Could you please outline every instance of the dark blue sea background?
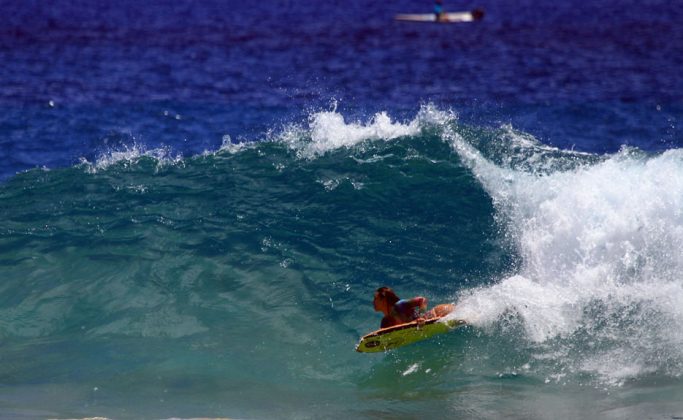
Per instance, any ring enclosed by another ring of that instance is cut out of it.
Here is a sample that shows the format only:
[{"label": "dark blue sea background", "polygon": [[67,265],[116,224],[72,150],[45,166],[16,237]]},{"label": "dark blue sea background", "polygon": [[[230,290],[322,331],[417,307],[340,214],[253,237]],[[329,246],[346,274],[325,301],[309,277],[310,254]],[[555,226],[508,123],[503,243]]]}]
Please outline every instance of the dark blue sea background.
[{"label": "dark blue sea background", "polygon": [[[445,1],[447,11],[485,10],[483,21],[455,24],[396,22],[395,13],[431,13],[431,1],[217,1],[0,1],[0,362],[0,418],[314,418],[680,418],[683,414],[683,131],[683,1]],[[380,325],[371,303],[374,289],[387,284],[404,297],[423,295],[432,303],[453,302],[467,326],[431,340],[378,355],[354,352],[358,338]]]}]

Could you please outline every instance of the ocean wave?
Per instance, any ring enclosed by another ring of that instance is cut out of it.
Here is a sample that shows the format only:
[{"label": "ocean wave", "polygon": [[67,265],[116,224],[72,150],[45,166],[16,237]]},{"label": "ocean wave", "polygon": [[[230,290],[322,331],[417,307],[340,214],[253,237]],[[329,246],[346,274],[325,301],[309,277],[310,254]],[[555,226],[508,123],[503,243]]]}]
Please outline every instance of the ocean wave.
[{"label": "ocean wave", "polygon": [[[377,282],[392,279],[410,289],[458,293],[456,316],[499,343],[521,331],[520,344],[513,355],[529,362],[527,372],[564,380],[585,373],[613,386],[652,372],[678,377],[683,371],[683,287],[678,277],[683,267],[683,211],[683,150],[671,150],[654,156],[629,147],[607,156],[551,147],[510,126],[474,127],[462,124],[455,113],[424,104],[411,120],[397,121],[381,111],[365,121],[349,121],[337,110],[313,112],[305,123],[288,125],[253,143],[235,143],[227,135],[219,149],[184,158],[168,148],[147,148],[140,143],[108,150],[90,162],[84,159],[77,169],[36,172],[3,186],[5,224],[0,226],[7,249],[19,248],[0,262],[22,276],[35,272],[42,282],[34,291],[25,291],[27,304],[4,308],[6,319],[24,319],[23,323],[0,323],[0,336],[32,337],[59,333],[79,315],[68,310],[79,297],[69,289],[57,304],[48,301],[51,283],[40,276],[52,275],[50,270],[38,271],[27,262],[35,255],[65,255],[84,264],[79,281],[88,285],[90,269],[106,267],[101,258],[121,258],[121,268],[131,268],[124,278],[113,272],[109,280],[129,295],[137,295],[149,272],[149,260],[127,265],[127,258],[143,254],[153,260],[169,254],[193,267],[201,260],[218,272],[234,273],[227,283],[248,284],[281,275],[291,283],[265,287],[271,293],[298,285],[310,295],[309,307],[328,301],[336,308],[358,304]],[[88,326],[90,337],[132,335],[138,337],[177,338],[208,335],[215,326],[203,309],[184,306],[156,317],[151,307],[130,308],[122,300],[121,309]],[[217,290],[202,291],[196,278],[179,288],[172,280],[177,273],[166,273],[148,288],[181,303],[186,289],[197,293],[192,301],[223,309],[224,303],[212,301],[216,295],[229,295],[213,273],[201,278]],[[286,321],[261,319],[263,332],[279,330]],[[263,302],[248,294],[239,298],[259,307]],[[327,293],[330,281],[348,286]],[[91,255],[92,243],[108,248]],[[24,190],[31,190],[32,205],[26,205]],[[275,272],[255,278],[265,267]],[[98,300],[86,304],[102,310]],[[296,316],[311,315],[302,307]],[[24,290],[18,280],[12,290]],[[52,268],[46,259],[36,263]],[[63,273],[66,284],[75,281]],[[307,332],[295,332],[312,341]]]}]

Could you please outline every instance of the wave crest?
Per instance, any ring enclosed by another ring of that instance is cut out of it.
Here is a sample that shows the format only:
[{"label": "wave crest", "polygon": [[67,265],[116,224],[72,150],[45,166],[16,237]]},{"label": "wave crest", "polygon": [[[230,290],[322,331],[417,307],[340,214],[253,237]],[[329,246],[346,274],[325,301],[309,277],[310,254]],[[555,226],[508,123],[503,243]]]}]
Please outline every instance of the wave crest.
[{"label": "wave crest", "polygon": [[442,126],[457,119],[454,113],[441,111],[432,105],[423,105],[415,118],[407,122],[401,122],[393,121],[386,112],[376,113],[368,122],[347,122],[343,115],[334,110],[314,113],[309,116],[307,128],[299,125],[289,125],[276,139],[285,144],[290,148],[296,151],[298,157],[309,159],[315,158],[337,149],[353,147],[367,141],[391,141],[399,138],[418,135],[422,129],[431,126]]}]

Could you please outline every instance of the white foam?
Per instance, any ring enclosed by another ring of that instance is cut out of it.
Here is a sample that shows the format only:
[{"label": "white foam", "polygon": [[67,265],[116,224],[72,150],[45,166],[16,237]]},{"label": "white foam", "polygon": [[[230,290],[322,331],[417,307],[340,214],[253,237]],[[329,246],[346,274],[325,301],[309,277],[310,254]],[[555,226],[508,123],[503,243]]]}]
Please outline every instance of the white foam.
[{"label": "white foam", "polygon": [[310,159],[323,155],[328,152],[336,149],[353,147],[367,141],[390,141],[401,137],[417,135],[426,125],[439,125],[456,118],[453,114],[440,111],[431,105],[424,105],[414,119],[404,123],[393,121],[386,112],[380,112],[376,114],[367,122],[347,122],[343,115],[334,110],[314,113],[309,116],[307,128],[291,124],[278,137],[280,141],[297,151],[299,157]]},{"label": "white foam", "polygon": [[[651,157],[627,148],[614,155],[593,159],[593,163],[573,165],[572,169],[540,172],[495,165],[454,133],[446,133],[445,138],[470,168],[493,199],[499,219],[521,259],[521,266],[517,274],[501,280],[494,286],[471,290],[462,296],[453,317],[466,319],[475,326],[486,328],[501,320],[504,314],[513,312],[521,319],[529,339],[537,343],[570,336],[580,329],[588,330],[605,348],[584,359],[580,367],[606,378],[607,383],[619,383],[625,378],[657,370],[678,375],[683,357],[683,292],[683,193],[683,150],[673,150]],[[564,159],[574,159],[574,152],[568,152]],[[525,145],[530,150],[537,146],[533,141]],[[590,309],[598,304],[602,311],[595,312]],[[631,350],[614,350],[622,346]],[[549,151],[539,148],[539,154]]]},{"label": "white foam", "polygon": [[415,363],[408,367],[408,368],[406,371],[402,372],[402,376],[406,376],[414,373],[417,372],[420,366],[420,364],[419,363]]}]

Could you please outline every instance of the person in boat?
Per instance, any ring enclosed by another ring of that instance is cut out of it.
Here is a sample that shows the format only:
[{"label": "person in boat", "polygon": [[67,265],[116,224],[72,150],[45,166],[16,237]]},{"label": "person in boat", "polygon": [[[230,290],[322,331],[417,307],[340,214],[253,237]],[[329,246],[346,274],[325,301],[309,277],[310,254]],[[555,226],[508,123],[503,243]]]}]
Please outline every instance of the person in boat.
[{"label": "person in boat", "polygon": [[471,11],[471,13],[473,20],[480,20],[484,17],[484,13],[483,9],[477,8],[475,8],[475,9]]},{"label": "person in boat", "polygon": [[377,289],[374,295],[373,304],[375,311],[384,313],[380,328],[385,328],[415,321],[421,324],[429,319],[441,317],[453,311],[455,306],[451,304],[446,304],[438,305],[427,312],[427,307],[428,303],[427,298],[420,296],[415,297],[411,299],[400,299],[391,288],[384,286]]},{"label": "person in boat", "polygon": [[445,16],[443,8],[443,0],[435,0],[434,8],[435,20],[437,22],[442,20],[446,17]]},{"label": "person in boat", "polygon": [[[435,20],[437,22],[448,22],[448,14],[444,11],[443,4],[443,0],[435,0],[434,8]],[[484,10],[480,8],[474,8],[470,13],[474,21],[482,20],[484,16]]]}]

